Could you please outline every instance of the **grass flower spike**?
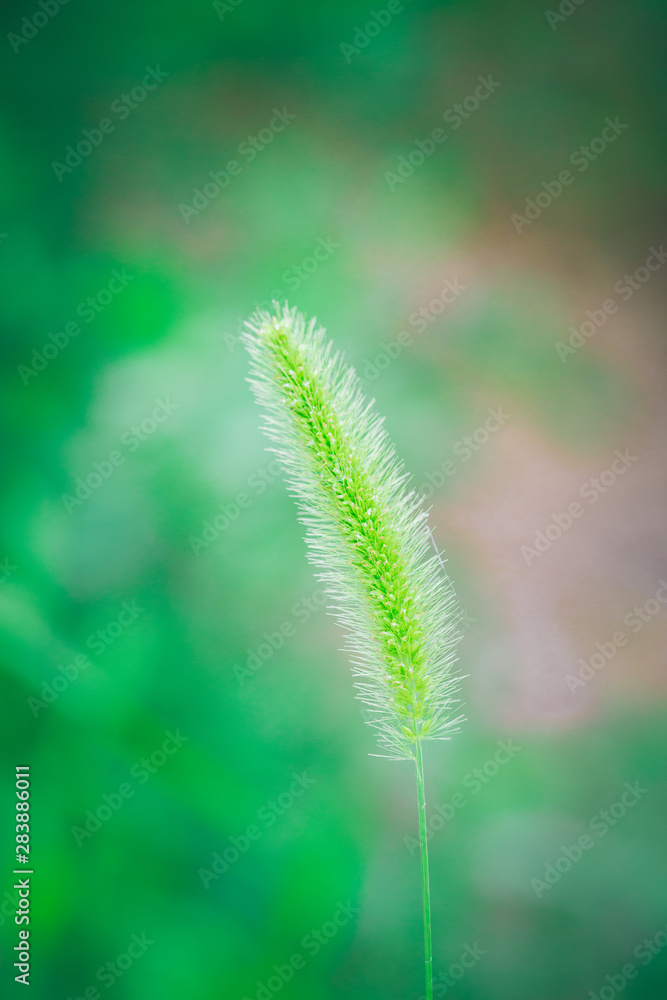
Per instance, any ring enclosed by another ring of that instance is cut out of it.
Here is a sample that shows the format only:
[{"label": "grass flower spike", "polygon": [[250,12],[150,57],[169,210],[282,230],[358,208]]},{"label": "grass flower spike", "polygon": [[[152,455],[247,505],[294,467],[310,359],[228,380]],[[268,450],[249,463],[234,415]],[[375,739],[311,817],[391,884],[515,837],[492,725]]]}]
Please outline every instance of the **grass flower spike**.
[{"label": "grass flower spike", "polygon": [[346,367],[313,319],[307,326],[296,310],[279,309],[275,316],[258,312],[243,339],[253,359],[251,385],[265,412],[265,430],[284,469],[291,492],[296,496],[311,559],[321,570],[319,576],[335,604],[335,611],[344,627],[360,699],[369,707],[384,756],[413,758],[418,740],[446,738],[459,720],[451,716],[458,679],[452,675],[460,616],[452,589],[434,550],[421,498],[405,490],[406,477],[383,428],[383,422],[364,399],[353,369]]},{"label": "grass flower spike", "polygon": [[428,998],[430,975],[430,914],[421,744],[424,740],[447,739],[459,724],[457,691],[460,678],[453,672],[461,617],[455,595],[433,543],[421,497],[408,489],[406,476],[379,418],[364,397],[355,372],[326,339],[324,330],[286,306],[255,314],[242,338],[252,358],[250,384],[264,411],[264,429],[283,468],[290,492],[296,497],[300,520],[304,524],[309,554],[344,629],[358,696],[369,709],[369,724],[375,728],[381,756],[416,761],[424,888]]}]

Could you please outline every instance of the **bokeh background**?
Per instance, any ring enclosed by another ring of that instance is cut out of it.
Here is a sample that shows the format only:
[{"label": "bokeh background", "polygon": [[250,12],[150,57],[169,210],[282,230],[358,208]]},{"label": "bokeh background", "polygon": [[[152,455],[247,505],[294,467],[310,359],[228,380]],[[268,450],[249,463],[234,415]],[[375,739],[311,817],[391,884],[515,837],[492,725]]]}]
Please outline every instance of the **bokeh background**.
[{"label": "bokeh background", "polygon": [[[437,995],[479,1000],[663,997],[667,978],[665,804],[665,592],[665,348],[662,336],[664,207],[665,4],[492,2],[326,3],[210,2],[8,2],[3,7],[0,282],[5,326],[2,404],[5,448],[0,597],[2,672],[2,876],[0,977],[4,996],[22,994],[14,980],[14,767],[29,764],[32,783],[31,997],[46,1000],[113,995],[115,1000],[417,998],[423,995],[415,790],[410,766],[377,759],[334,628],[308,567],[293,507],[264,449],[237,331],[252,309],[278,295],[319,317],[366,381],[402,457],[432,506],[432,523],[467,616],[461,656],[467,723],[455,740],[427,748]],[[295,954],[304,962],[290,980],[276,972]],[[234,160],[223,190],[205,186]],[[569,168],[572,179],[555,198],[557,177]]]}]

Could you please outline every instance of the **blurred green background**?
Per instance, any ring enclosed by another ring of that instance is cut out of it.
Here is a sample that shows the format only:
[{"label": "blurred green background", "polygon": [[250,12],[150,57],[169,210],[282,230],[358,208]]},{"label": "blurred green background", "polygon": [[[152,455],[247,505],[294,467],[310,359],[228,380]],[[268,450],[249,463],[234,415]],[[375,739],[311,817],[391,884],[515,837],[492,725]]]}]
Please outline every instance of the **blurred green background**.
[{"label": "blurred green background", "polygon": [[37,1000],[114,995],[115,1000],[417,998],[423,995],[415,789],[410,766],[377,759],[334,628],[306,562],[293,506],[264,449],[237,331],[256,306],[279,296],[318,316],[365,380],[404,461],[432,506],[432,523],[467,615],[461,655],[467,723],[454,741],[427,746],[437,995],[482,1000],[663,997],[667,980],[665,692],[665,350],[660,330],[664,220],[664,4],[511,2],[274,4],[262,0],[174,3],[5,2],[0,243],[5,358],[2,399],[5,453],[0,589],[2,700],[0,972],[3,996],[21,995],[14,968],[14,767],[30,765],[32,786],[31,996]]}]

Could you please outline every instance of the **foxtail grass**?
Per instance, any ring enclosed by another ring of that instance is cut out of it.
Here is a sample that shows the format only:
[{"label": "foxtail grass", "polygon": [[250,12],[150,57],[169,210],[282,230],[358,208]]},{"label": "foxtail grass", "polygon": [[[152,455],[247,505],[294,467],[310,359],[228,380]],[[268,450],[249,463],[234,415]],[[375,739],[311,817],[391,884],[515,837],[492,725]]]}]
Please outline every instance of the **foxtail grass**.
[{"label": "foxtail grass", "polygon": [[252,317],[242,338],[251,358],[250,384],[263,412],[263,428],[283,469],[288,488],[296,500],[310,559],[342,625],[358,698],[367,706],[368,723],[376,732],[377,756],[414,761],[416,769],[421,860],[427,1000],[433,996],[430,896],[423,758],[423,742],[449,739],[461,721],[458,696],[460,678],[454,670],[462,614],[439,552],[434,548],[422,497],[409,488],[409,479],[371,402],[366,400],[355,371],[345,363],[314,319],[307,322],[297,310],[275,304],[274,312],[259,311]]}]

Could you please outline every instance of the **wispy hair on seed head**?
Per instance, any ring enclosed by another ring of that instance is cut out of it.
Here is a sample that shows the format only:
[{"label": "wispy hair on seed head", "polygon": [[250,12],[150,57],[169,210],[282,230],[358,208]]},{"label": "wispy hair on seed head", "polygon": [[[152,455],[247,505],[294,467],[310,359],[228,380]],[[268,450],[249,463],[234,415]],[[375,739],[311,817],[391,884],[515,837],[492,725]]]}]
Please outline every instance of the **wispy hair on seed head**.
[{"label": "wispy hair on seed head", "polygon": [[462,615],[450,581],[433,546],[422,497],[408,487],[408,478],[383,427],[383,420],[365,397],[354,369],[347,366],[314,318],[307,321],[296,309],[274,303],[274,312],[258,310],[241,336],[251,358],[250,384],[264,411],[263,428],[284,471],[289,491],[295,496],[311,560],[347,636],[344,648],[350,658],[358,696],[369,709],[369,724],[376,729],[382,756],[401,759],[414,758],[416,741],[449,738],[460,722],[457,694],[461,678],[453,671]]}]

